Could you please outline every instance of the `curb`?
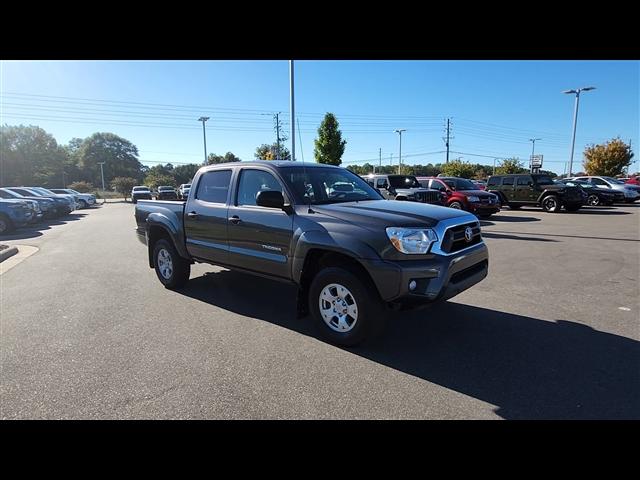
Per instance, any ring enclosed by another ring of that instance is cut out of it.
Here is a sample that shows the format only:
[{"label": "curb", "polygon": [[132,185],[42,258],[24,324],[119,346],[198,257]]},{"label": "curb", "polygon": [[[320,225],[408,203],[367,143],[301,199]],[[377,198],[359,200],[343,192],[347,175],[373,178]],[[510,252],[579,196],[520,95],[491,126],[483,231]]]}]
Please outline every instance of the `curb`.
[{"label": "curb", "polygon": [[1,250],[0,253],[0,262],[2,262],[12,256],[18,253],[18,249],[15,247],[9,247],[9,248]]}]

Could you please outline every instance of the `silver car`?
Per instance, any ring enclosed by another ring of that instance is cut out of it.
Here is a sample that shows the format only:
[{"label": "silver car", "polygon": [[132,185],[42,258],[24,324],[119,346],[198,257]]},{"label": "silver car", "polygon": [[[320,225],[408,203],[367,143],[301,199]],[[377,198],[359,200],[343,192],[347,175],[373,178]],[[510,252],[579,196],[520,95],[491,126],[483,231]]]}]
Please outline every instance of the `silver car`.
[{"label": "silver car", "polygon": [[92,206],[96,203],[96,199],[95,195],[91,194],[83,193],[78,192],[72,189],[51,189],[51,191],[57,194],[66,194],[73,195],[76,201],[78,208],[83,209]]},{"label": "silver car", "polygon": [[618,179],[606,176],[579,176],[572,179],[586,181],[597,187],[623,192],[625,198],[625,202],[630,203],[640,199],[640,195],[637,191]]}]

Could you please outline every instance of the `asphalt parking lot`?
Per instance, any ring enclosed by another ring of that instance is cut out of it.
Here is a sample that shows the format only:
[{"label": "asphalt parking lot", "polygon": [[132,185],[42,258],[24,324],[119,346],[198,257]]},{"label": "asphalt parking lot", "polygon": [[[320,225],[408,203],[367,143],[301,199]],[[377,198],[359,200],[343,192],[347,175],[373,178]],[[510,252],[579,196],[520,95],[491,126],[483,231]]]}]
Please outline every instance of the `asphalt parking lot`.
[{"label": "asphalt parking lot", "polygon": [[200,419],[342,419],[640,419],[640,204],[584,209],[577,213],[548,214],[534,208],[502,212],[481,224],[490,253],[490,273],[486,280],[442,305],[390,318],[384,336],[365,346],[346,351],[318,340],[308,320],[295,319],[295,289],[286,285],[205,265],[194,265],[188,286],[178,293],[164,289],[148,266],[146,248],[135,239],[133,204],[115,203],[73,213],[68,220],[34,232],[17,232],[2,243],[35,247],[39,250],[0,275],[1,312],[1,418],[70,419],[161,418]]}]

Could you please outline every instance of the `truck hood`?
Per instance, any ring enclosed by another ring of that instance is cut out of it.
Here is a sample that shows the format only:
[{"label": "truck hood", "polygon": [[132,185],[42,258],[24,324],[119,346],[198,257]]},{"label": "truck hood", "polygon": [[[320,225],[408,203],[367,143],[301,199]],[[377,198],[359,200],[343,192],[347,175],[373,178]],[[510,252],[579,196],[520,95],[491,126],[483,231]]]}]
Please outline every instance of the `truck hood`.
[{"label": "truck hood", "polygon": [[415,188],[401,188],[395,189],[395,192],[398,193],[407,194],[411,194],[419,192],[423,192],[433,191],[435,190],[426,188],[421,187],[417,187]]},{"label": "truck hood", "polygon": [[371,230],[378,231],[387,227],[394,226],[425,227],[433,227],[441,220],[459,217],[470,217],[470,221],[475,220],[474,216],[464,211],[433,205],[414,202],[387,200],[371,200],[373,201],[351,202],[312,206],[313,211]]}]

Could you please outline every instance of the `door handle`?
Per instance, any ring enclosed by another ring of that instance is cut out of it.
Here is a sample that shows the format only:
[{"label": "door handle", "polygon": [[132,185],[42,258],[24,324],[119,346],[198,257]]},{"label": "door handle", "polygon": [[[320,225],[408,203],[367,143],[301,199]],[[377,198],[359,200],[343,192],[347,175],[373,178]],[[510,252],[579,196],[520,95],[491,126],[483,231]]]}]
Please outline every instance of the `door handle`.
[{"label": "door handle", "polygon": [[229,222],[230,222],[237,225],[237,224],[241,223],[241,219],[236,215],[235,215],[228,218]]},{"label": "door handle", "polygon": [[188,212],[187,215],[189,218],[196,219],[198,218],[198,214],[196,212],[192,211],[193,212]]}]

